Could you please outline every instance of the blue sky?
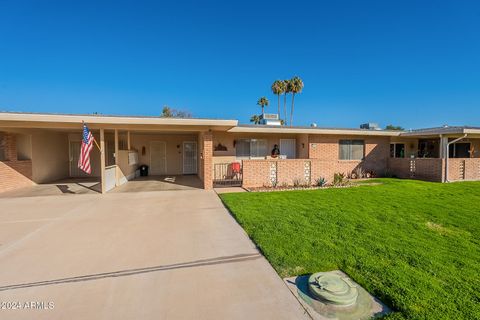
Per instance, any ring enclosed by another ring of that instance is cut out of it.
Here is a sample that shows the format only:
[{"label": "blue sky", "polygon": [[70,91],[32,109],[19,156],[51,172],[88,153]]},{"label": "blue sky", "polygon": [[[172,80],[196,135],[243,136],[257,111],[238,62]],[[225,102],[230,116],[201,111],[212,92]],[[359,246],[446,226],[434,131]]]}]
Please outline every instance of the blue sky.
[{"label": "blue sky", "polygon": [[93,2],[0,0],[0,110],[6,111],[158,115],[164,105],[187,110],[197,117],[232,118],[245,122],[261,109],[255,103],[263,94],[271,100],[270,111],[276,111],[276,97],[269,91],[273,80],[300,76],[305,82],[304,92],[296,97],[294,124],[307,125],[314,121],[320,126],[356,127],[362,122],[373,121],[385,125],[391,123],[413,128],[450,124],[480,126],[480,2],[476,1],[235,1],[149,2],[135,1]]}]

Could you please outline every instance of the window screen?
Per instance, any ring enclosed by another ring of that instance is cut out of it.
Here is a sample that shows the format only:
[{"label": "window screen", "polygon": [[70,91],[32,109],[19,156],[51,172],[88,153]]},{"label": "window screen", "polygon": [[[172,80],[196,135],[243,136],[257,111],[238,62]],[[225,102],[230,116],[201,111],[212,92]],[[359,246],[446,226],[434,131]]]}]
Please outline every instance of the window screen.
[{"label": "window screen", "polygon": [[236,157],[239,158],[261,157],[265,157],[268,153],[267,148],[267,140],[261,139],[241,139],[236,141]]},{"label": "window screen", "polygon": [[249,158],[250,156],[250,140],[243,139],[241,140],[237,140],[236,143],[235,147],[236,149],[236,157],[239,158]]},{"label": "window screen", "polygon": [[265,157],[267,154],[267,142],[266,140],[262,140],[252,139],[250,143],[250,156],[253,157]]},{"label": "window screen", "polygon": [[471,147],[470,143],[455,143],[449,146],[449,157],[452,158],[468,158],[470,157],[470,153]]},{"label": "window screen", "polygon": [[364,157],[364,141],[362,140],[340,140],[339,145],[339,159],[342,160],[362,160]]}]

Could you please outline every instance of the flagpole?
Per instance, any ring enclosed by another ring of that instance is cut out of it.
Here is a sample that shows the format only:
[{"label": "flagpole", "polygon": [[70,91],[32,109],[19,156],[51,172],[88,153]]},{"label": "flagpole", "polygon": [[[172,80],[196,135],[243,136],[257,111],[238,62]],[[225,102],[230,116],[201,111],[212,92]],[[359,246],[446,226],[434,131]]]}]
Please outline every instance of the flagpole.
[{"label": "flagpole", "polygon": [[93,142],[94,140],[95,144],[101,153],[102,151],[95,138],[93,136]]},{"label": "flagpole", "polygon": [[[93,142],[94,140],[95,144],[99,150],[101,153],[102,151],[95,138],[92,133]],[[85,123],[82,119],[82,125],[85,125]]]}]

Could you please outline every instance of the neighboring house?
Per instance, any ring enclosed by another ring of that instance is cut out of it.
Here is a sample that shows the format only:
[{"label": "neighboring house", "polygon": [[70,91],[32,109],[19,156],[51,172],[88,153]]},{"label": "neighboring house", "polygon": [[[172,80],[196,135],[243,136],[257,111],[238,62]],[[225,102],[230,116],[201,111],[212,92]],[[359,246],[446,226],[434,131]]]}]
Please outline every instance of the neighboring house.
[{"label": "neighboring house", "polygon": [[[139,164],[149,165],[150,175],[198,175],[205,189],[210,189],[215,185],[242,185],[246,187],[256,187],[275,184],[290,184],[299,179],[305,183],[312,183],[321,176],[332,182],[334,173],[339,172],[349,174],[358,167],[382,177],[387,173],[398,177],[437,181],[480,180],[480,127],[445,127],[408,131],[269,126],[259,125],[239,125],[237,120],[190,119],[120,116],[72,115],[13,113],[0,113],[0,192],[35,184],[47,183],[66,178],[81,178],[86,176],[77,167],[83,120],[87,124],[104,151],[102,155],[96,148],[92,152],[92,177],[97,178],[105,192],[134,178],[138,173]],[[280,147],[280,157],[274,159],[270,155],[275,144]]]}]

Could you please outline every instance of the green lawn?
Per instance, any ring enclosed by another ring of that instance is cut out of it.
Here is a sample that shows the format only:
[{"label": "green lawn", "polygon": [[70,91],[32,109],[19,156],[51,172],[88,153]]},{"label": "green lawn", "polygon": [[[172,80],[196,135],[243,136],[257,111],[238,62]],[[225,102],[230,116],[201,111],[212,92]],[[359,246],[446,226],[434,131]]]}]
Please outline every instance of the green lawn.
[{"label": "green lawn", "polygon": [[234,193],[221,195],[222,199],[242,226],[282,277],[337,269],[341,269],[370,292],[384,301],[397,312],[386,318],[399,319],[480,319],[480,182],[468,182],[445,184],[406,180],[378,179],[381,184],[339,189],[260,193]]}]

